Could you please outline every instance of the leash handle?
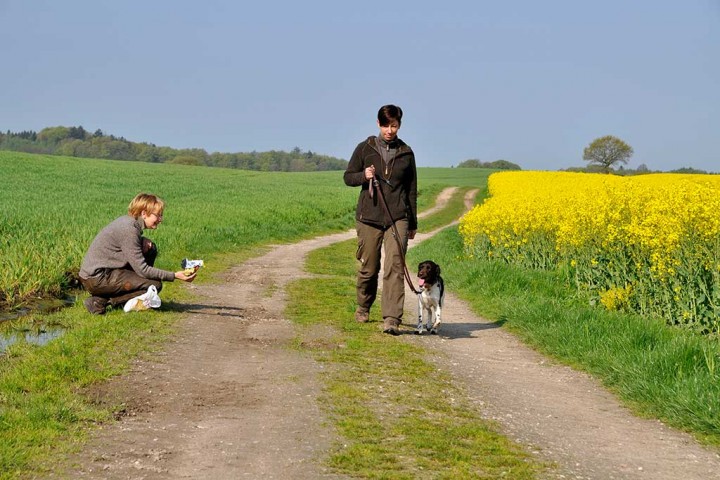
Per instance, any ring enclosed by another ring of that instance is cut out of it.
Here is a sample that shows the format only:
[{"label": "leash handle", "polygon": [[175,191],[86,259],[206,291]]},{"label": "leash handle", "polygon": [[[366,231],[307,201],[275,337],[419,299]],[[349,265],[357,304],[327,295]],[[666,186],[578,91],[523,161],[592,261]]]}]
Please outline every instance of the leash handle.
[{"label": "leash handle", "polygon": [[377,190],[379,196],[385,212],[390,221],[396,241],[397,242],[403,265],[404,273],[404,277],[408,285],[414,294],[418,295],[422,292],[415,289],[406,262],[405,252],[401,242],[399,232],[395,224],[395,220],[393,218],[388,206],[377,175],[376,174],[371,183],[371,190]]}]

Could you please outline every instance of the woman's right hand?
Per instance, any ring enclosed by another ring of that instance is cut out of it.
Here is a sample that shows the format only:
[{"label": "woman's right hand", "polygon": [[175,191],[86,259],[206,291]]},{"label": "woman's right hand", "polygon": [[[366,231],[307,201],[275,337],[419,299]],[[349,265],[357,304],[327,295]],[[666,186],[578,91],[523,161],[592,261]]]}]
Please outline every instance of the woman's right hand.
[{"label": "woman's right hand", "polygon": [[195,278],[197,274],[197,272],[196,272],[191,275],[186,275],[184,271],[185,270],[183,270],[175,272],[175,279],[178,279],[187,282],[192,282]]},{"label": "woman's right hand", "polygon": [[371,167],[367,167],[364,171],[364,175],[366,180],[370,181],[374,178],[375,174],[375,169],[374,165],[369,166]]}]

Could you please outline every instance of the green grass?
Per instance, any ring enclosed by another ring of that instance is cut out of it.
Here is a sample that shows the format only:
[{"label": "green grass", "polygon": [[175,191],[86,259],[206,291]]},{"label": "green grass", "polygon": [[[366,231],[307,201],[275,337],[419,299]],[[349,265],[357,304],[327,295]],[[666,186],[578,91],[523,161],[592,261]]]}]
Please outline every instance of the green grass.
[{"label": "green grass", "polygon": [[340,472],[364,478],[533,478],[539,466],[531,462],[525,452],[497,432],[495,427],[481,419],[446,375],[436,371],[424,360],[425,354],[422,349],[380,333],[377,321],[362,325],[354,324],[351,307],[355,282],[340,278],[316,280],[312,295],[307,295],[306,279],[290,286],[292,301],[297,308],[304,308],[301,321],[308,321],[309,315],[338,329],[336,337],[325,342],[299,340],[304,350],[310,350],[320,360],[330,364],[321,401],[343,440],[331,454],[329,464]]},{"label": "green grass", "polygon": [[[297,343],[298,348],[312,352],[317,359],[330,365],[324,378],[323,404],[342,440],[332,453],[328,463],[338,472],[362,478],[411,479],[426,478],[531,479],[544,467],[533,462],[524,450],[498,433],[495,425],[483,420],[445,373],[439,371],[426,360],[428,353],[425,349],[380,333],[378,313],[373,310],[369,324],[357,324],[353,319],[355,304],[355,239],[312,252],[307,259],[307,270],[323,277],[293,282],[288,288],[291,300],[286,312],[302,327]],[[333,334],[319,342],[312,329],[318,325],[330,326]],[[446,217],[448,212],[440,212],[437,218],[427,218],[430,225]],[[464,191],[457,193],[461,200]],[[455,210],[452,202],[448,209]]]},{"label": "green grass", "polygon": [[17,478],[52,470],[55,459],[77,449],[93,425],[111,420],[112,410],[92,403],[80,393],[87,387],[126,370],[131,359],[156,347],[159,341],[172,331],[172,323],[168,322],[169,313],[143,312],[125,316],[120,311],[101,317],[79,314],[79,308],[70,308],[45,317],[42,321],[67,328],[63,335],[42,347],[23,342],[17,343],[8,348],[6,355],[0,357],[0,478]]},{"label": "green grass", "polygon": [[156,231],[145,231],[160,247],[159,268],[176,271],[183,257],[203,258],[211,264],[214,254],[237,252],[272,242],[284,242],[344,228],[352,223],[357,192],[343,184],[341,172],[301,173],[297,174],[243,171],[227,169],[72,158],[0,152],[0,169],[3,173],[3,187],[0,191],[3,214],[0,218],[0,256],[4,262],[0,275],[0,303],[18,304],[35,295],[60,294],[67,282],[68,274],[76,274],[88,245],[100,229],[117,217],[126,213],[128,203],[139,192],[152,192],[166,200],[164,221]]},{"label": "green grass", "polygon": [[[115,218],[126,213],[129,201],[140,191],[155,193],[166,201],[164,221],[156,231],[144,231],[159,245],[161,253],[155,266],[168,270],[178,270],[181,258],[202,258],[212,265],[217,254],[240,253],[264,244],[290,241],[352,227],[359,189],[345,186],[341,171],[304,173],[260,172],[218,168],[74,158],[0,151],[0,170],[4,176],[0,196],[3,212],[0,218],[0,257],[4,260],[0,273],[0,305],[18,306],[39,295],[62,295],[72,277],[77,275],[84,253],[97,232]],[[441,189],[455,181],[487,178],[487,171],[476,170],[459,175],[456,169],[419,169],[419,209],[427,208]]]},{"label": "green grass", "polygon": [[468,302],[476,313],[501,323],[533,347],[567,364],[590,373],[598,378],[639,415],[656,418],[681,430],[690,432],[703,442],[720,446],[720,347],[717,338],[705,337],[683,330],[666,326],[661,319],[649,319],[634,315],[608,311],[591,305],[587,298],[578,296],[574,287],[565,284],[562,274],[526,270],[503,263],[464,258],[462,254],[462,241],[456,229],[448,229],[409,252],[409,263],[430,257],[442,265],[444,278],[449,289]]}]

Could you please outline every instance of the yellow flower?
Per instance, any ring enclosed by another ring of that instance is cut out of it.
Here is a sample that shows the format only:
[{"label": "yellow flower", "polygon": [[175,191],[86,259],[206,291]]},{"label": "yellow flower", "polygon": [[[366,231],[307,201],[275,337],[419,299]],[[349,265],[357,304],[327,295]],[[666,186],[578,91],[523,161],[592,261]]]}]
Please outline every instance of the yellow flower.
[{"label": "yellow flower", "polygon": [[[670,317],[679,310],[685,294],[699,299],[697,293],[720,288],[716,285],[700,285],[702,279],[698,272],[712,272],[712,282],[717,282],[720,261],[720,175],[651,174],[631,177],[565,172],[513,171],[493,173],[488,180],[489,198],[466,214],[460,221],[459,231],[468,252],[547,269],[562,263],[571,265],[578,284],[605,289],[602,297],[609,306],[623,304],[622,295],[613,285],[636,282],[636,295],[644,295],[637,302]],[[663,298],[676,302],[675,307],[666,305]],[[679,281],[683,286],[682,290],[675,290]]]}]

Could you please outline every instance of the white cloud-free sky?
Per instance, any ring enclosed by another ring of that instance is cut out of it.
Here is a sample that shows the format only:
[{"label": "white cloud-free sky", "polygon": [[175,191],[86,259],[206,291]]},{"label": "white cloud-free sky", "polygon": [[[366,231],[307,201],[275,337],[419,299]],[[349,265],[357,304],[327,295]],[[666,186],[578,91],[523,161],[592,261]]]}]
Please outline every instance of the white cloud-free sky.
[{"label": "white cloud-free sky", "polygon": [[629,168],[645,163],[650,169],[668,170],[687,166],[720,172],[720,0],[606,0],[594,2],[571,0],[472,0],[365,2],[326,0],[248,2],[239,0],[146,0],[102,1],[0,0],[0,131],[39,130],[52,125],[78,126],[156,145],[224,152],[304,149],[348,159],[357,142],[376,132],[376,112],[386,102],[400,105],[405,113],[399,136],[414,148],[419,166],[451,166],[470,158],[513,161],[526,169],[555,169],[584,165],[582,151],[594,138],[613,134],[630,144],[635,150]]}]

